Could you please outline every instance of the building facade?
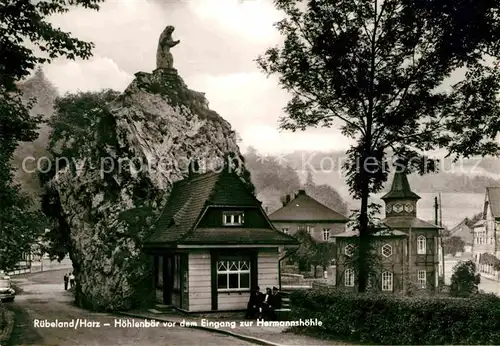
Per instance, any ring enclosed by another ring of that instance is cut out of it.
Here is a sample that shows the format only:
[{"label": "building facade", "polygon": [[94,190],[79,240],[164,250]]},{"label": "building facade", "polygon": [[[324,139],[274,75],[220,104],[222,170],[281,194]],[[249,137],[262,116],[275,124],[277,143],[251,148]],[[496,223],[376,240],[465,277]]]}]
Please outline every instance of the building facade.
[{"label": "building facade", "polygon": [[313,198],[306,194],[305,190],[299,190],[293,198],[289,195],[286,197],[282,208],[269,215],[269,219],[271,220],[275,228],[283,233],[290,235],[294,235],[300,230],[305,230],[310,234],[312,238],[318,242],[332,242],[334,235],[344,232],[348,221],[347,217],[327,207]]},{"label": "building facade", "polygon": [[468,221],[469,221],[467,218],[463,220],[449,231],[449,237],[458,237],[464,241],[466,247],[472,247],[473,241],[473,230],[470,226],[469,228]]},{"label": "building facade", "polygon": [[[439,227],[417,218],[417,201],[421,198],[411,190],[405,173],[396,172],[393,179],[391,190],[381,198],[385,201],[386,214],[381,226],[373,235],[371,242],[372,249],[377,260],[368,281],[370,290],[382,292],[401,293],[406,293],[408,289],[427,292],[435,290],[438,284],[439,253],[438,249]],[[337,285],[346,289],[356,290],[357,282],[355,275],[354,264],[352,260],[359,234],[352,230],[335,236],[337,244]]]},{"label": "building facade", "polygon": [[499,235],[500,229],[500,187],[487,187],[485,195],[485,200],[483,208],[483,219],[474,224],[472,231],[473,231],[472,258],[473,258],[477,268],[481,275],[489,278],[499,280],[499,274],[498,267],[500,263],[500,239]]},{"label": "building facade", "polygon": [[297,246],[297,241],[292,237],[276,230],[272,225],[262,208],[260,203],[236,174],[224,171],[220,173],[211,172],[199,175],[195,175],[174,184],[165,207],[155,226],[151,236],[145,241],[144,249],[151,257],[154,264],[154,283],[157,303],[173,306],[183,311],[192,312],[241,310],[246,308],[249,298],[251,288],[258,286],[265,288],[279,285],[279,246]]}]

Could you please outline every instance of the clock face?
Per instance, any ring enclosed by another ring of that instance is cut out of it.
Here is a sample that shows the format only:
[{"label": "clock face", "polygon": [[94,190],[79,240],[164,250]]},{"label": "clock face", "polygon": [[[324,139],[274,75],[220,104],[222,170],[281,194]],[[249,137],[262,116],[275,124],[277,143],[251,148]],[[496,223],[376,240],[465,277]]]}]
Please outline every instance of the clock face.
[{"label": "clock face", "polygon": [[403,206],[401,204],[397,203],[395,204],[394,204],[393,208],[394,212],[399,213],[403,211]]},{"label": "clock face", "polygon": [[406,212],[410,213],[413,212],[414,208],[412,204],[411,203],[407,203],[404,208]]}]

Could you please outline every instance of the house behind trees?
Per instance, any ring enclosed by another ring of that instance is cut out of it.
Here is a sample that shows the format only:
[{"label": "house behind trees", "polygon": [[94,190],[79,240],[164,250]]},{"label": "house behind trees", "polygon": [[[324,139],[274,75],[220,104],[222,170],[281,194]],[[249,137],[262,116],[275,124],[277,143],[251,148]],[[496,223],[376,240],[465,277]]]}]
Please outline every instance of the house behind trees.
[{"label": "house behind trees", "polygon": [[[406,293],[409,289],[428,292],[435,290],[438,284],[438,273],[439,257],[438,253],[439,231],[440,227],[417,218],[417,201],[421,198],[411,190],[406,174],[401,172],[396,172],[389,192],[382,197],[386,207],[386,214],[381,227],[375,230],[371,243],[374,254],[373,269],[368,281],[368,290],[375,291],[401,293]],[[337,245],[337,276],[336,280],[337,286],[350,290],[356,290],[355,264],[353,260],[355,256],[358,231],[347,231],[335,236]]]},{"label": "house behind trees", "polygon": [[345,231],[348,218],[340,213],[332,209],[327,207],[310,196],[306,194],[306,190],[300,189],[294,196],[288,195],[284,197],[282,209],[281,208],[269,215],[269,217],[276,229],[284,233],[292,236],[300,230],[306,230],[316,242],[332,242],[334,235],[341,233]]},{"label": "house behind trees", "polygon": [[474,224],[472,228],[473,232],[472,257],[475,264],[482,276],[497,280],[499,279],[499,274],[498,267],[500,263],[500,238],[498,234],[500,231],[500,187],[487,187],[485,195],[485,200],[483,210],[483,218]]}]

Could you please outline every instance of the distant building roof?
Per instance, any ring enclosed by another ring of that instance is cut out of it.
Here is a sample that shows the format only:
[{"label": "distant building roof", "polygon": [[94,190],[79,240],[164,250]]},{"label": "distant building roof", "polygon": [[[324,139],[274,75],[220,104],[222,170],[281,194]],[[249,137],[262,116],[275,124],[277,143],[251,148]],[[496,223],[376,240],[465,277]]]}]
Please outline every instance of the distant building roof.
[{"label": "distant building roof", "polygon": [[500,216],[500,187],[487,187],[486,189],[486,193],[488,197],[489,205],[491,209],[492,216],[496,218]]},{"label": "distant building roof", "polygon": [[[382,237],[405,237],[408,235],[407,234],[401,231],[396,230],[382,229],[373,234],[373,236]],[[356,231],[350,230],[345,232],[330,236],[332,237],[345,238],[355,237],[359,236],[359,231]]]},{"label": "distant building roof", "polygon": [[275,222],[279,221],[284,222],[319,222],[346,223],[348,222],[348,218],[338,212],[327,207],[305,193],[305,190],[299,190],[295,198],[269,216],[270,220]]},{"label": "distant building roof", "polygon": [[406,173],[397,171],[394,175],[391,188],[389,192],[380,198],[383,200],[396,199],[412,199],[417,200],[421,198],[411,190]]},{"label": "distant building roof", "polygon": [[409,229],[410,227],[416,229],[440,229],[441,227],[422,220],[414,216],[391,216],[381,221],[390,228],[401,229]]},{"label": "distant building roof", "polygon": [[464,219],[464,220],[454,227],[449,231],[450,235],[451,236],[460,237],[466,244],[471,245],[473,242],[473,237],[472,230],[467,224],[468,219]]},{"label": "distant building roof", "polygon": [[260,209],[263,215],[267,218],[261,207],[261,203],[257,199],[246,187],[241,179],[235,173],[219,172],[209,172],[203,174],[195,175],[175,183],[170,194],[166,205],[154,227],[153,233],[145,242],[146,247],[161,244],[265,244],[273,245],[298,244],[296,239],[276,230],[269,221],[269,227],[259,229],[233,228],[227,229],[223,227],[217,228],[195,228],[203,214],[204,210],[209,207],[254,207]]},{"label": "distant building roof", "polygon": [[472,227],[473,228],[475,228],[480,227],[485,225],[485,220],[480,220],[476,222]]}]

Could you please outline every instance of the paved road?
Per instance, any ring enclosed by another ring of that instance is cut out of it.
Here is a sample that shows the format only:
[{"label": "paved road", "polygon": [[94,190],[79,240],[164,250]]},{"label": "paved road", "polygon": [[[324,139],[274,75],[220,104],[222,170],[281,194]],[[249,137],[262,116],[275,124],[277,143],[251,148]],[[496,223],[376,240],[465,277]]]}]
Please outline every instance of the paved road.
[{"label": "paved road", "polygon": [[498,295],[500,294],[500,283],[497,281],[481,276],[481,281],[478,287],[479,289],[484,291],[487,293],[494,293]]},{"label": "paved road", "polygon": [[[202,344],[207,345],[252,345],[238,339],[220,334],[178,327],[164,327],[160,324],[158,328],[124,328],[114,327],[115,321],[133,320],[104,313],[93,313],[73,306],[73,296],[64,290],[61,281],[64,271],[53,271],[21,276],[23,277],[13,277],[15,284],[23,290],[16,298],[15,302],[6,304],[16,315],[16,324],[8,345],[31,345],[35,344],[58,345],[194,345]],[[77,328],[63,327],[59,328],[35,326],[36,321],[55,321],[55,320],[69,322],[79,319],[101,324],[99,327]],[[111,326],[103,326],[107,322]]]}]

